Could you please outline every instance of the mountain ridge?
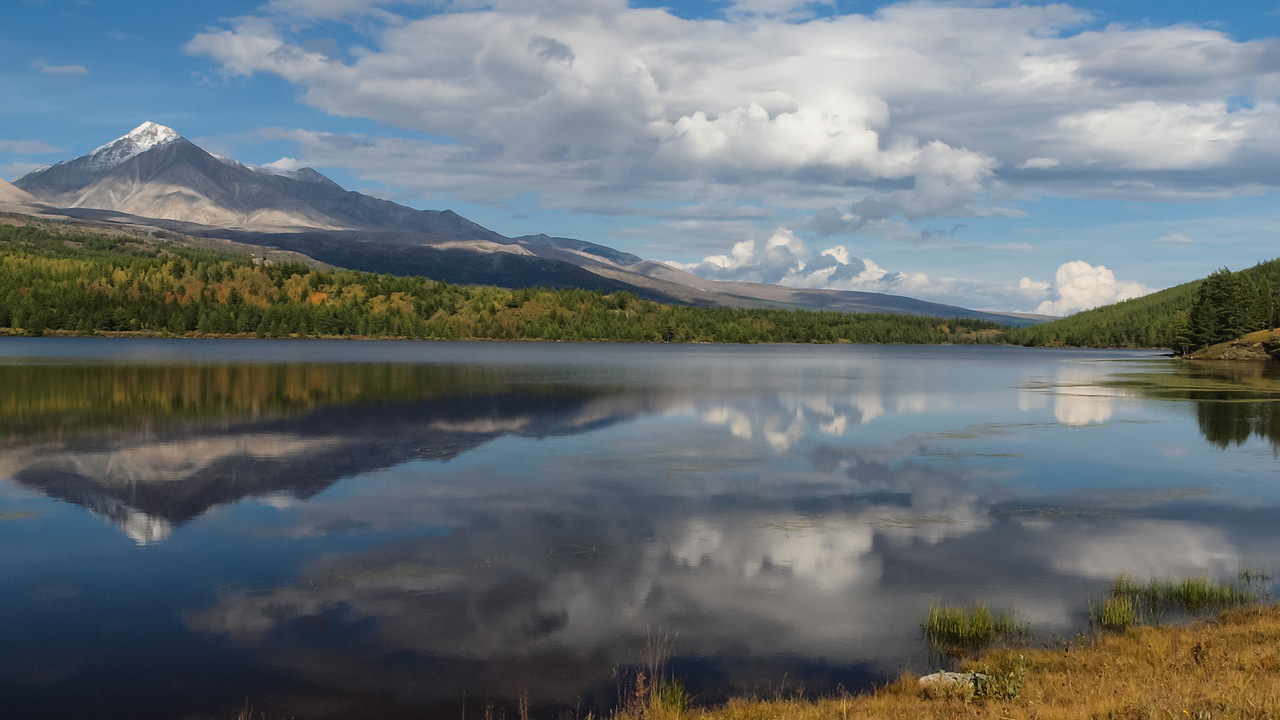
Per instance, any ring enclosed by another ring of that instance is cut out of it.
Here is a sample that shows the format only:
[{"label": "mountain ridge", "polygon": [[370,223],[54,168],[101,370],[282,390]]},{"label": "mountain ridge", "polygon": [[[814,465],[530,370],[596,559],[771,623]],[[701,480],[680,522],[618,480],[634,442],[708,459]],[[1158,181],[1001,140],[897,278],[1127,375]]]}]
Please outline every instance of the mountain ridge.
[{"label": "mountain ridge", "polygon": [[706,306],[799,308],[976,318],[1020,325],[1038,321],[1013,314],[979,311],[900,296],[861,292],[796,288],[756,283],[726,283],[707,280],[667,265],[588,241],[538,234],[509,238],[448,210],[419,210],[345,189],[311,167],[288,171],[257,168],[209,153],[171,129],[148,121],[129,133],[81,157],[30,172],[12,184],[19,191],[70,216],[102,222],[150,223],[192,235],[224,238],[303,253],[325,263],[359,270],[423,275],[450,282],[517,286],[579,287],[609,291],[628,290],[649,299]]}]

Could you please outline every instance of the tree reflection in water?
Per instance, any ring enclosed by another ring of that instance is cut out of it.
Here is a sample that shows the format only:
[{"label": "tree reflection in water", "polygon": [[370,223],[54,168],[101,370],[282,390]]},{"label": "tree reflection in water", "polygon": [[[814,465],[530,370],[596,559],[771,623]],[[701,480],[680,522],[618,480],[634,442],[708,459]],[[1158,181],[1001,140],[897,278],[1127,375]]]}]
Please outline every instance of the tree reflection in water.
[{"label": "tree reflection in water", "polygon": [[1280,454],[1280,407],[1275,400],[1259,402],[1223,401],[1199,401],[1196,405],[1196,415],[1199,426],[1207,441],[1220,448],[1243,445],[1253,436],[1270,441],[1273,454]]}]

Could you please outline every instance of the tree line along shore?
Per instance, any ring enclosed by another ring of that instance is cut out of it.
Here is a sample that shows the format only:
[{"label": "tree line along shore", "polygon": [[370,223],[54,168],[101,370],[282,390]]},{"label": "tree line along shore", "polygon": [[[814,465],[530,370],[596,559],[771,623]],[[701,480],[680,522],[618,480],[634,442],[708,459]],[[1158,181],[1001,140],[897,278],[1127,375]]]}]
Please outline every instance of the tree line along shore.
[{"label": "tree line along shore", "polygon": [[573,289],[460,286],[423,278],[310,267],[300,262],[270,262],[248,255],[192,247],[155,238],[85,232],[50,224],[0,225],[0,335],[74,335],[123,334],[188,337],[248,336],[652,342],[970,344],[1197,349],[1260,329],[1280,326],[1280,260],[1235,273],[1221,270],[1205,279],[1032,327],[1015,328],[977,319],[786,309],[734,309],[662,304],[627,293]]},{"label": "tree line along shore", "polygon": [[168,336],[338,337],[647,342],[805,343],[971,343],[995,341],[1002,326],[978,320],[776,309],[729,309],[660,304],[629,293],[547,288],[510,289],[482,286],[460,286],[423,278],[338,270],[318,270],[297,262],[265,263],[248,256],[186,247],[145,238],[63,232],[30,226],[0,226],[0,329],[14,335],[129,333]]}]

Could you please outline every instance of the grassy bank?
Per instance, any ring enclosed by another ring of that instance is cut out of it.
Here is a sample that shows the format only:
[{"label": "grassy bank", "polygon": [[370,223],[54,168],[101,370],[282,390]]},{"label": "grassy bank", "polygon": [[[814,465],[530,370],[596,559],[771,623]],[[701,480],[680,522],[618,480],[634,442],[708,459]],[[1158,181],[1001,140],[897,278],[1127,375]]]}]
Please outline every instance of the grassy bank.
[{"label": "grassy bank", "polygon": [[1280,718],[1280,606],[1254,606],[1225,612],[1213,619],[1184,626],[1138,627],[1119,633],[1107,633],[1086,645],[1055,649],[1000,649],[980,654],[963,663],[967,671],[985,671],[998,678],[1026,674],[1015,697],[996,699],[975,698],[971,692],[931,693],[922,690],[915,676],[907,675],[871,694],[830,698],[817,701],[797,699],[737,700],[715,709],[682,709],[652,702],[618,716],[629,719],[751,720],[769,718],[792,720],[840,719],[973,718],[1009,719],[1146,718]]}]

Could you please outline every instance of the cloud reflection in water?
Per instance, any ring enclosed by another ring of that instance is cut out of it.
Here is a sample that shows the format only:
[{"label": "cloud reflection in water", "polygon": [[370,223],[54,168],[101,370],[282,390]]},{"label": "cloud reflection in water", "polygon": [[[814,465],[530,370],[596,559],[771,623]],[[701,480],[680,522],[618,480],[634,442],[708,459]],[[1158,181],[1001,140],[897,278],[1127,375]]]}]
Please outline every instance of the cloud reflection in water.
[{"label": "cloud reflection in water", "polygon": [[[1105,384],[1118,363],[1081,364],[1051,353],[1014,361],[988,350],[949,349],[945,359],[902,349],[730,356],[706,371],[698,349],[681,349],[698,367],[626,366],[605,347],[600,369],[576,367],[573,381],[499,382],[506,371],[473,376],[474,394],[385,392],[372,403],[347,390],[334,405],[286,405],[269,417],[227,417],[134,431],[58,438],[50,434],[0,450],[0,465],[21,487],[65,499],[110,518],[141,543],[176,537],[190,524],[207,537],[299,548],[264,584],[233,576],[216,595],[173,610],[211,649],[227,642],[260,663],[340,697],[382,697],[418,709],[477,697],[607,707],[617,698],[613,669],[637,663],[646,636],[677,632],[676,662],[703,698],[774,684],[784,675],[814,691],[884,679],[924,661],[918,625],[929,602],[984,602],[1048,631],[1069,634],[1081,627],[1088,597],[1121,571],[1141,576],[1222,575],[1280,551],[1279,498],[1205,481],[1221,474],[1222,456],[1201,438],[1192,407],[1178,416]],[[399,387],[373,370],[344,372],[377,387]],[[1231,461],[1274,473],[1266,458],[1240,452]],[[468,386],[453,373],[441,392]]]}]

